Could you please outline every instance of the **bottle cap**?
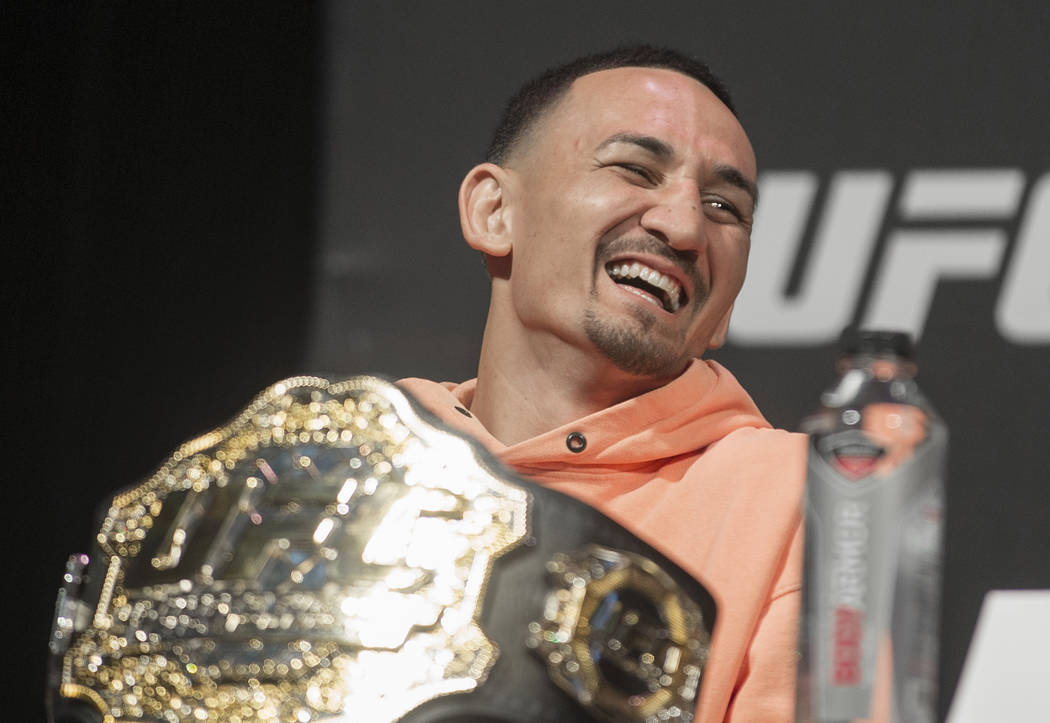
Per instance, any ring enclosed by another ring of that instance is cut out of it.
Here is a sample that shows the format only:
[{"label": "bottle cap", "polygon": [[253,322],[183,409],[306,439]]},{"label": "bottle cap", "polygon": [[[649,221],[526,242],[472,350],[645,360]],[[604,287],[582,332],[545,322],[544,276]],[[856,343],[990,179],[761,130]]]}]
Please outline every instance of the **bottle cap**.
[{"label": "bottle cap", "polygon": [[910,360],[914,360],[914,346],[911,336],[906,332],[897,331],[861,329],[854,327],[848,327],[842,333],[839,344],[840,352],[845,355],[849,355],[861,353],[876,354],[892,353],[902,358]]}]

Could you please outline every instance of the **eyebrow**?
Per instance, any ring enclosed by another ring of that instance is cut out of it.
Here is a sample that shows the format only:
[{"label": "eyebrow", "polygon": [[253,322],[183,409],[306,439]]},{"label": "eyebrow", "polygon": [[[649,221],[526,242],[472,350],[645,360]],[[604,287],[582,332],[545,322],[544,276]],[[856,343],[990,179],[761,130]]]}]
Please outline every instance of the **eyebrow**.
[{"label": "eyebrow", "polygon": [[[616,143],[624,143],[638,146],[662,160],[670,159],[675,155],[673,147],[661,139],[647,135],[631,133],[619,133],[607,138],[599,144],[598,151]],[[756,184],[750,180],[737,168],[727,165],[719,165],[714,170],[715,175],[724,181],[746,192],[751,198],[753,207],[758,205],[758,189]]]},{"label": "eyebrow", "polygon": [[733,166],[723,165],[719,165],[714,170],[715,174],[724,181],[745,191],[751,198],[753,206],[757,206],[758,200],[758,188],[756,184],[748,179],[743,173]]},{"label": "eyebrow", "polygon": [[655,137],[646,135],[630,133],[621,133],[608,137],[598,146],[598,150],[617,143],[624,143],[636,145],[648,151],[661,159],[670,159],[674,154],[674,150],[669,144]]}]

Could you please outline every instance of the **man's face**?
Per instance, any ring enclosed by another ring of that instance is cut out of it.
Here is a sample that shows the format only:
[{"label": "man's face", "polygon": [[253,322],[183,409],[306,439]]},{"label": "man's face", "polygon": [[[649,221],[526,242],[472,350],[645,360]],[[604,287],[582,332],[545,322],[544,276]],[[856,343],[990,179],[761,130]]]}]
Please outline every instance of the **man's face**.
[{"label": "man's face", "polygon": [[530,330],[547,332],[574,346],[592,350],[622,370],[640,376],[664,377],[680,373],[689,359],[722,342],[734,298],[743,284],[754,208],[755,159],[745,133],[729,109],[698,81],[670,70],[642,68],[621,68],[584,75],[536,126],[506,164],[516,179],[512,228],[510,288],[516,319]]}]

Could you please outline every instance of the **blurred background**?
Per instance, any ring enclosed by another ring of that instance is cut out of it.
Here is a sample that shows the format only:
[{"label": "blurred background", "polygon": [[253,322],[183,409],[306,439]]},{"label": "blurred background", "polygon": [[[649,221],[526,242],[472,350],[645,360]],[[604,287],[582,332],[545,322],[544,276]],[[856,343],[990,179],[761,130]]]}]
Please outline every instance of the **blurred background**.
[{"label": "blurred background", "polygon": [[920,383],[951,428],[940,711],[950,702],[986,590],[1050,587],[1050,145],[1049,12],[1044,2],[869,3],[864,5],[673,2],[332,2],[324,3],[55,2],[4,11],[5,115],[13,129],[5,140],[5,305],[11,329],[4,378],[7,413],[7,620],[20,655],[8,687],[26,707],[25,721],[42,718],[45,653],[55,594],[68,553],[87,550],[95,529],[94,512],[114,491],[146,476],[181,442],[227,420],[258,391],[279,378],[306,371],[342,375],[366,372],[457,380],[473,376],[487,300],[485,270],[459,237],[455,198],[459,180],[481,156],[504,100],[519,84],[547,66],[625,42],[668,44],[706,60],[729,85],[759,158],[762,195],[747,284],[738,304],[730,344],[714,355],[739,377],[774,424],[794,429],[831,377],[837,333],[850,322],[910,329],[919,339]]}]

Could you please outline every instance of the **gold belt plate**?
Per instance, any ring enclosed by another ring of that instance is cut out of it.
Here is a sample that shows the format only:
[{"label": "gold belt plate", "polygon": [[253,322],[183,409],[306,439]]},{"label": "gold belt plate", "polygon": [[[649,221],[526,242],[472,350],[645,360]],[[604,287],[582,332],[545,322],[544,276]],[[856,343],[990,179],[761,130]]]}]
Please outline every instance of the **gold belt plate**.
[{"label": "gold belt plate", "polygon": [[527,536],[530,494],[493,473],[469,443],[423,420],[397,386],[370,376],[335,382],[316,377],[295,377],[263,391],[232,423],[181,446],[148,481],[114,498],[96,539],[106,562],[100,593],[86,629],[74,633],[68,624],[59,690],[62,696],[91,701],[108,721],[393,721],[429,699],[474,689],[484,681],[499,652],[477,624],[493,560]]}]

